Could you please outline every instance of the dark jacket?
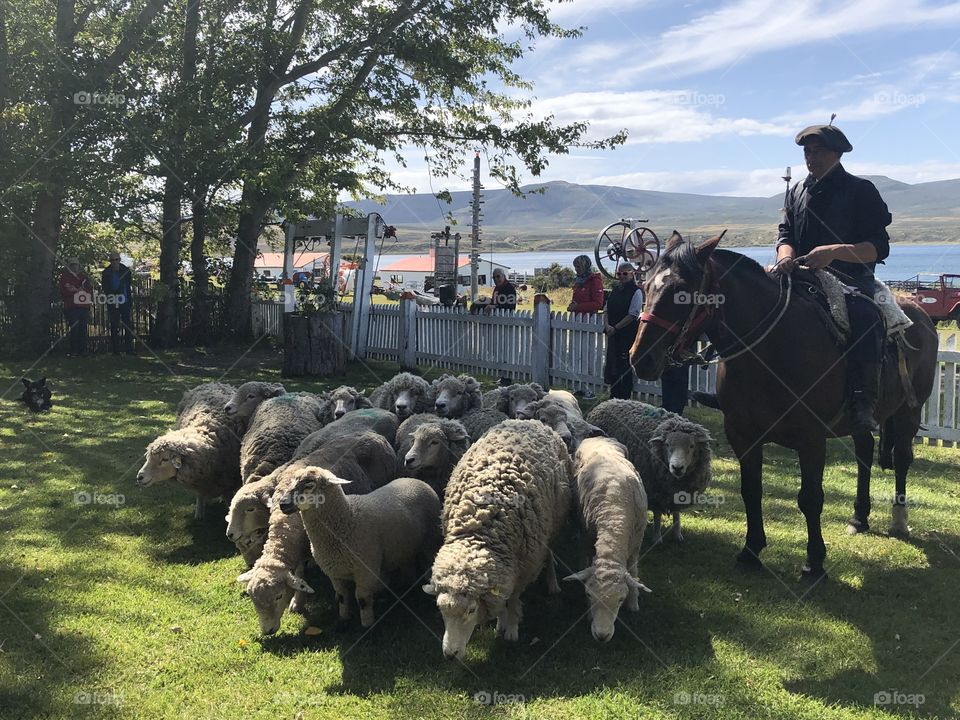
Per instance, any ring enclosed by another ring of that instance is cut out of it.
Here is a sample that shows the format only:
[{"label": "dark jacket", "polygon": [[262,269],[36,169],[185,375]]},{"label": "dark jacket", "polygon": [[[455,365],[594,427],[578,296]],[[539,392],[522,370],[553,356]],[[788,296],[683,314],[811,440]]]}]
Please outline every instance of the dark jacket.
[{"label": "dark jacket", "polygon": [[[639,287],[632,281],[627,283],[619,283],[612,289],[606,302],[607,324],[614,326],[626,317],[632,300]],[[635,318],[629,324],[615,331],[613,337],[617,344],[631,346],[639,328],[639,319]]]},{"label": "dark jacket", "polygon": [[[848,173],[840,163],[817,183],[810,177],[795,186],[786,198],[783,220],[780,225],[777,246],[786,245],[793,247],[798,258],[816,247],[834,244],[856,244],[868,241],[876,247],[877,261],[882,261],[889,256],[889,236],[885,228],[892,222],[892,216],[873,183]],[[855,263],[835,261],[828,266],[845,282],[855,284],[872,279],[876,263]]]},{"label": "dark jacket", "polygon": [[123,297],[123,304],[129,305],[132,297],[132,281],[130,269],[121,263],[118,270],[115,271],[109,266],[103,270],[101,277],[101,289],[104,294],[111,295],[118,295]]},{"label": "dark jacket", "polygon": [[582,285],[575,286],[573,292],[572,301],[575,305],[573,312],[578,313],[596,313],[603,309],[604,301],[603,282],[599,272],[593,272],[586,279]]},{"label": "dark jacket", "polygon": [[515,287],[509,281],[505,281],[502,285],[496,285],[493,290],[491,301],[491,305],[494,310],[515,310],[517,301],[517,295]]}]

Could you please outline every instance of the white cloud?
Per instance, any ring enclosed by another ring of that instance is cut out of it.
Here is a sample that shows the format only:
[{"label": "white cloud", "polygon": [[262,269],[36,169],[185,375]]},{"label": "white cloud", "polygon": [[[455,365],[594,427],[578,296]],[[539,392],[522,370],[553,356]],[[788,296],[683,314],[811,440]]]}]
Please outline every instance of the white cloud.
[{"label": "white cloud", "polygon": [[536,116],[555,115],[558,123],[589,121],[591,137],[609,136],[623,129],[629,131],[628,144],[700,142],[721,135],[790,135],[793,126],[747,118],[717,116],[714,111],[726,104],[723,94],[712,94],[689,90],[646,90],[619,92],[613,91],[579,92],[534,101],[531,110]]},{"label": "white cloud", "polygon": [[960,23],[960,4],[935,5],[919,0],[859,0],[841,4],[824,0],[740,0],[664,32],[651,49],[651,58],[623,70],[620,76],[625,77],[639,73],[684,75],[729,67],[750,56],[807,44],[887,29],[898,32],[914,26],[930,26],[943,27]]}]

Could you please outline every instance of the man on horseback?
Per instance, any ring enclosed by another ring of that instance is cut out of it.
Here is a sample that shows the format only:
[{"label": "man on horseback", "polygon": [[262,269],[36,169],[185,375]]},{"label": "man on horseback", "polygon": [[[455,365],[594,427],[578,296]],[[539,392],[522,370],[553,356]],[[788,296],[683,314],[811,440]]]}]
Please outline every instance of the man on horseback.
[{"label": "man on horseback", "polygon": [[852,151],[852,145],[838,128],[830,124],[809,126],[796,136],[796,143],[804,148],[804,155],[809,174],[802,183],[797,183],[787,195],[777,243],[777,262],[771,269],[778,273],[790,273],[800,264],[816,269],[825,268],[860,293],[846,296],[850,326],[850,339],[846,350],[848,387],[851,394],[851,428],[854,434],[871,432],[878,427],[874,416],[878,393],[880,366],[885,339],[882,319],[872,301],[874,297],[874,267],[889,255],[889,238],[886,228],[893,219],[873,182],[848,174],[839,161],[843,153]]}]

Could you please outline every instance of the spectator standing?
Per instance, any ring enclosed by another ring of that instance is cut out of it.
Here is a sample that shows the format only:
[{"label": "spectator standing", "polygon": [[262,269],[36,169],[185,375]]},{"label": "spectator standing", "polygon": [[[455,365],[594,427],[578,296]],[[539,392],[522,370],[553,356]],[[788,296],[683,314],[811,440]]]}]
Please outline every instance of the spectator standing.
[{"label": "spectator standing", "polygon": [[603,309],[605,299],[602,279],[599,272],[593,271],[590,258],[586,255],[580,255],[575,258],[573,262],[576,275],[572,301],[567,308],[568,312],[584,314],[596,313]]},{"label": "spectator standing", "polygon": [[503,271],[496,268],[493,272],[494,287],[490,304],[493,310],[506,310],[515,311],[517,302],[517,294],[516,289],[513,284],[508,281]]},{"label": "spectator standing", "polygon": [[65,318],[69,332],[69,349],[71,355],[79,356],[87,353],[87,330],[90,308],[93,302],[93,286],[88,276],[81,270],[79,258],[75,257],[69,257],[59,279],[59,291],[63,302]]},{"label": "spectator standing", "polygon": [[636,269],[629,263],[622,263],[617,270],[617,283],[611,292],[606,304],[606,315],[604,321],[604,331],[607,337],[607,349],[604,370],[604,382],[610,385],[610,398],[629,399],[633,396],[634,374],[628,355],[639,328],[639,317],[642,311],[644,300],[644,293],[636,284]]},{"label": "spectator standing", "polygon": [[128,267],[122,264],[119,252],[111,252],[109,257],[110,263],[102,272],[101,281],[102,291],[107,297],[107,307],[111,338],[111,348],[114,355],[120,354],[120,336],[123,335],[123,349],[128,354],[133,354],[131,317],[132,283],[131,271]]}]

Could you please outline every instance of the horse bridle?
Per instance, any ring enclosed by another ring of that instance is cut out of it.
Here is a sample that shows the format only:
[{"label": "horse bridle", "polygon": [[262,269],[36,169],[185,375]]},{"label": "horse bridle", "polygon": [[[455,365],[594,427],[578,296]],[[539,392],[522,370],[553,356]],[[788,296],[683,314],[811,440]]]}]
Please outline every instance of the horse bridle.
[{"label": "horse bridle", "polygon": [[[754,330],[761,330],[760,335],[755,339],[738,338],[738,342],[744,346],[734,352],[721,352],[712,341],[700,352],[693,352],[685,349],[690,342],[689,335],[694,339],[698,336],[692,334],[708,320],[712,319],[719,307],[715,305],[698,305],[694,301],[690,312],[682,324],[671,322],[650,312],[641,312],[640,321],[650,323],[659,327],[669,334],[676,333],[677,337],[666,351],[668,362],[673,366],[698,365],[705,366],[717,355],[724,363],[751,351],[761,343],[779,323],[788,309],[792,292],[792,276],[788,274],[779,274],[779,294],[777,302],[774,307],[761,322],[754,326]],[[712,257],[704,269],[698,296],[703,296],[708,288],[718,294],[720,289],[713,277],[714,270]],[[767,322],[775,313],[776,317],[771,324]]]}]

